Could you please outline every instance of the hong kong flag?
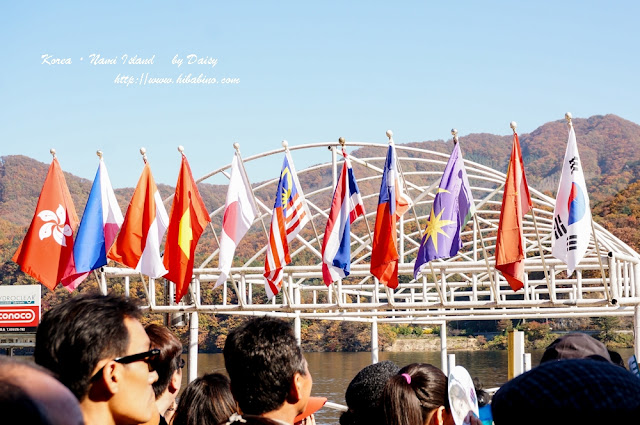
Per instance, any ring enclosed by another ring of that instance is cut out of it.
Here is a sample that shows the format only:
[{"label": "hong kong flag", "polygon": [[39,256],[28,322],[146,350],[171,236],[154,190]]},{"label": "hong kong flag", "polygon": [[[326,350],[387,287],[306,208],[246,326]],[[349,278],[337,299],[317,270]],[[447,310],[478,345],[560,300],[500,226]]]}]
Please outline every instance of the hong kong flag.
[{"label": "hong kong flag", "polygon": [[63,173],[57,160],[54,156],[38,200],[34,216],[26,235],[12,259],[16,263],[20,265],[22,271],[35,278],[52,291],[62,279],[75,273],[75,268],[73,252],[73,234],[78,222],[78,218]]}]

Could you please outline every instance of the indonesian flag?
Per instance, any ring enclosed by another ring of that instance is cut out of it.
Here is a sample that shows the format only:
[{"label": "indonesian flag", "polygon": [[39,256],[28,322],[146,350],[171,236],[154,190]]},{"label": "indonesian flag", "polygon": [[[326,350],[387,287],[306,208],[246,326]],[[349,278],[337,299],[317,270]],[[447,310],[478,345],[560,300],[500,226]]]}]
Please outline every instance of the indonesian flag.
[{"label": "indonesian flag", "polygon": [[523,234],[523,216],[531,210],[532,204],[526,180],[518,136],[514,132],[512,151],[507,173],[497,236],[495,255],[496,264],[495,268],[500,270],[514,291],[521,289],[524,285],[524,259]]},{"label": "indonesian flag", "polygon": [[240,164],[236,153],[232,160],[230,180],[226,199],[222,231],[220,239],[219,260],[220,275],[216,283],[215,287],[220,286],[227,280],[234,256],[236,247],[247,232],[258,214],[258,210],[254,202],[252,191],[248,178],[243,168]]},{"label": "indonesian flag", "polygon": [[106,265],[108,261],[106,255],[114,240],[124,220],[110,181],[104,161],[100,159],[99,165],[76,236],[74,244],[74,257],[77,274],[66,277],[61,282],[67,290],[72,291],[78,287],[86,278],[92,270]]},{"label": "indonesian flag", "polygon": [[181,167],[171,210],[163,261],[164,266],[169,270],[165,277],[176,284],[176,303],[180,301],[187,291],[192,278],[195,251],[198,241],[206,226],[211,220],[198,190],[185,155],[183,153]]},{"label": "indonesian flag", "polygon": [[167,272],[163,265],[159,251],[160,243],[165,233],[169,220],[160,195],[150,170],[150,166],[146,163],[127,210],[122,228],[115,242],[111,248],[107,256],[111,259],[153,278],[163,277]]},{"label": "indonesian flag", "polygon": [[14,255],[12,260],[21,266],[22,271],[35,278],[49,289],[54,290],[58,283],[64,278],[75,273],[75,268],[73,254],[73,231],[78,223],[78,218],[62,171],[55,156],[49,168],[38,202],[33,219],[23,241]]},{"label": "indonesian flag", "polygon": [[584,256],[588,247],[591,231],[591,214],[589,200],[583,170],[578,151],[575,133],[571,125],[554,211],[554,223],[552,243],[552,250],[553,256],[567,264],[567,277],[571,275]]}]

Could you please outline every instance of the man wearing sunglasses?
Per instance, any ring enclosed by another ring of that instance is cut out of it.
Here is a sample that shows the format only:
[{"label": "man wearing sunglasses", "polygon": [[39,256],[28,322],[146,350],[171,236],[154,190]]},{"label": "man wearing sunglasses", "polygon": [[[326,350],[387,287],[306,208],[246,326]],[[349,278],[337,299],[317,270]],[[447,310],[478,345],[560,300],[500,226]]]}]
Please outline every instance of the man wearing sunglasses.
[{"label": "man wearing sunglasses", "polygon": [[153,362],[160,351],[151,347],[150,340],[140,322],[141,311],[131,299],[114,295],[89,294],[76,296],[53,308],[44,314],[36,335],[35,362],[50,370],[78,398],[86,425],[100,425],[141,424],[151,419],[155,406],[155,398],[152,385],[158,378]]}]

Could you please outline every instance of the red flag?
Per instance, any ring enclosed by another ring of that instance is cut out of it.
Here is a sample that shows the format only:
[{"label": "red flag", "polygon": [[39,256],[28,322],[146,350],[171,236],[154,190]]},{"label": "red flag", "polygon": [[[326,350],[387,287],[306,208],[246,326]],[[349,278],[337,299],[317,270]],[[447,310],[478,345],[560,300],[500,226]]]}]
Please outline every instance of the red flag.
[{"label": "red flag", "polygon": [[396,163],[396,154],[394,145],[390,144],[388,150],[384,169],[382,177],[373,238],[370,268],[370,272],[383,284],[393,289],[398,287],[398,263],[399,255],[397,249],[397,232],[396,228],[397,218],[401,216],[410,208],[411,200],[402,190]]},{"label": "red flag", "polygon": [[145,160],[145,165],[129,205],[120,231],[107,256],[109,258],[153,278],[163,277],[167,271],[163,265],[159,250],[161,241],[164,236],[169,220],[160,195],[150,170],[149,164]]},{"label": "red flag", "polygon": [[193,274],[194,254],[199,239],[210,219],[209,215],[198,190],[185,155],[183,153],[182,160],[169,220],[163,263],[168,272],[164,277],[176,284],[176,302],[180,301],[187,291]]},{"label": "red flag", "polygon": [[14,255],[12,260],[21,266],[22,271],[32,276],[53,291],[58,283],[64,278],[75,273],[75,269],[73,253],[73,233],[78,223],[78,218],[62,171],[55,156],[49,168],[39,199],[34,216],[24,239]]},{"label": "red flag", "polygon": [[496,245],[496,269],[500,270],[514,291],[522,289],[524,280],[524,262],[523,231],[523,216],[531,210],[532,204],[525,175],[518,135],[514,133],[512,152],[508,168],[504,191]]}]

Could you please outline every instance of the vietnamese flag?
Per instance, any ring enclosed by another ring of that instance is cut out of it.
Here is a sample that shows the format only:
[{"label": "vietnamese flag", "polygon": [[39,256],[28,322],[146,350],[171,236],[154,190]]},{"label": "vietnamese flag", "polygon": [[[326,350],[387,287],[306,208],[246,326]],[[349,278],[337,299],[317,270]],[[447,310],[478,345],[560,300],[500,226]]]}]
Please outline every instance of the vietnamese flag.
[{"label": "vietnamese flag", "polygon": [[78,218],[63,173],[55,156],[50,166],[37,204],[35,213],[26,235],[12,259],[21,266],[22,271],[35,278],[52,291],[62,279],[75,273],[75,269],[73,253],[73,233],[78,223]]},{"label": "vietnamese flag", "polygon": [[514,132],[513,144],[511,157],[509,162],[503,197],[497,237],[495,255],[496,269],[500,270],[514,291],[521,289],[524,285],[524,262],[523,231],[523,216],[532,209],[532,204],[525,175],[518,135]]},{"label": "vietnamese flag", "polygon": [[211,220],[198,190],[185,155],[183,153],[182,160],[169,220],[163,263],[168,272],[164,277],[176,284],[176,303],[187,293],[193,275],[194,254],[198,241],[206,226]]},{"label": "vietnamese flag", "polygon": [[145,159],[145,165],[127,210],[121,230],[108,253],[107,257],[144,274],[152,278],[162,277],[167,272],[163,265],[159,250],[161,241],[164,236],[169,220],[160,195],[148,164]]}]

